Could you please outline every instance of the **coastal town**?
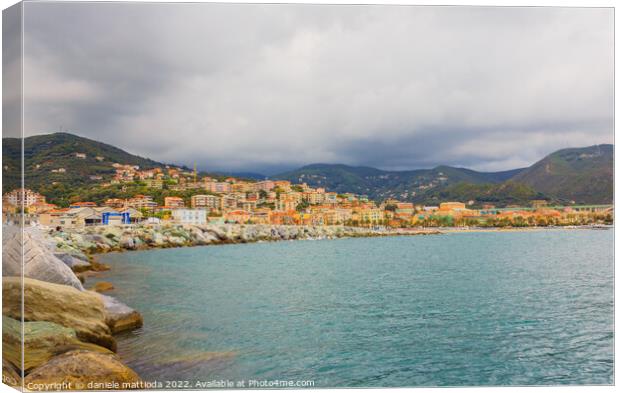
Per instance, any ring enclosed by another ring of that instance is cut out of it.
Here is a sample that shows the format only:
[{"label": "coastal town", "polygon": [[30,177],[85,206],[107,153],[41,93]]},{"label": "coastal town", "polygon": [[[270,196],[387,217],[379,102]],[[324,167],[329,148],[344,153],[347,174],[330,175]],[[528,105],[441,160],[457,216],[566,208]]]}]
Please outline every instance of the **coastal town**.
[{"label": "coastal town", "polygon": [[[285,180],[252,180],[233,177],[221,178],[206,176],[199,177],[196,171],[170,166],[142,169],[136,165],[113,163],[115,174],[108,180],[99,175],[90,179],[98,188],[139,186],[157,193],[165,189],[168,193],[158,201],[149,194],[135,194],[128,198],[108,198],[100,202],[78,200],[64,207],[47,202],[45,196],[26,188],[20,188],[9,191],[3,197],[3,222],[17,221],[20,212],[24,212],[25,222],[51,228],[66,229],[100,225],[165,224],[246,224],[340,226],[380,228],[460,227],[501,227],[556,226],[598,224],[611,224],[613,220],[613,205],[582,205],[552,206],[545,200],[532,200],[528,206],[512,205],[501,207],[475,201],[439,201],[438,205],[429,206],[391,199],[376,202],[363,195],[348,193],[341,194],[319,187],[310,187],[305,183],[295,184]],[[76,158],[84,158],[84,154],[77,152]],[[63,167],[54,170],[63,171]]]}]

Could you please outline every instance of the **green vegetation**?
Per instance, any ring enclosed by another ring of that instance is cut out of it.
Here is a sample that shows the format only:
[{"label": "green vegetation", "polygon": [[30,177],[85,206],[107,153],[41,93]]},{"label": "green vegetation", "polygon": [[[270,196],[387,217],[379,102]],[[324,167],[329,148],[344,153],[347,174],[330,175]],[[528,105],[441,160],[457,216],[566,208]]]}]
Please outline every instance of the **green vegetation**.
[{"label": "green vegetation", "polygon": [[61,207],[66,207],[75,202],[82,201],[91,201],[101,205],[106,199],[113,198],[127,199],[139,194],[152,196],[154,201],[160,205],[164,205],[164,198],[168,196],[175,196],[182,197],[186,206],[190,206],[192,195],[216,195],[203,189],[196,189],[184,191],[174,191],[167,188],[165,185],[163,189],[150,188],[136,183],[112,184],[106,187],[100,186],[67,187],[62,184],[58,184],[40,187],[40,192],[45,195],[49,202],[57,205]]},{"label": "green vegetation", "polygon": [[537,192],[529,186],[511,181],[498,184],[479,184],[459,183],[434,192],[429,193],[427,197],[431,203],[438,203],[442,201],[464,201],[462,202],[474,201],[473,207],[479,207],[484,204],[492,204],[497,206],[518,205],[525,206],[529,205],[531,200],[549,200],[546,196]]},{"label": "green vegetation", "polygon": [[[49,187],[55,183],[61,184],[68,189],[94,183],[89,176],[101,176],[108,181],[114,173],[113,163],[136,165],[145,168],[162,167],[162,164],[149,159],[133,155],[110,145],[66,133],[49,134],[33,136],[24,139],[24,174],[26,187],[40,192],[43,186]],[[20,181],[20,169],[21,161],[20,152],[21,138],[3,138],[3,193],[19,187]],[[76,158],[76,153],[86,153],[86,158]],[[65,168],[65,173],[54,173],[50,171]],[[103,157],[99,161],[96,157]]]},{"label": "green vegetation", "polygon": [[565,200],[580,203],[606,204],[613,203],[613,145],[607,144],[581,148],[564,149],[551,154],[516,176],[513,180],[526,184],[540,192]]},{"label": "green vegetation", "polygon": [[301,212],[308,208],[311,205],[306,201],[302,201],[296,206],[296,210]]},{"label": "green vegetation", "polygon": [[[142,169],[146,169],[159,167],[163,168],[166,164],[132,154],[110,145],[67,133],[54,133],[28,137],[24,139],[24,170],[25,186],[46,196],[51,200],[59,200],[68,201],[76,190],[110,180],[116,171],[111,165],[117,163],[121,164],[136,165]],[[3,138],[2,142],[3,160],[3,194],[21,186],[21,138]],[[208,175],[218,180],[223,180],[224,176],[213,174],[202,173],[199,175]],[[176,180],[169,179],[164,182],[169,185],[175,184]],[[75,153],[82,153],[87,156],[83,158],[77,157]],[[65,172],[51,172],[64,167]]]},{"label": "green vegetation", "polygon": [[[442,189],[447,186],[461,182],[465,182],[473,184],[498,183],[506,180],[521,170],[490,173],[478,172],[462,168],[456,168],[445,166],[440,166],[434,169],[406,171],[385,171],[368,167],[354,167],[342,165],[316,164],[303,167],[295,171],[285,173],[274,177],[297,183],[305,182],[312,187],[323,187],[330,191],[334,191],[340,194],[349,193],[368,195],[370,199],[381,201],[389,198],[420,203],[424,203],[428,191]],[[432,187],[426,188],[431,183]]]},{"label": "green vegetation", "polygon": [[[350,193],[366,195],[378,202],[391,198],[423,204],[436,204],[443,201],[473,201],[477,204],[490,203],[499,207],[514,204],[528,205],[532,199],[542,199],[560,203],[581,203],[605,204],[613,202],[613,145],[600,145],[583,148],[559,150],[528,168],[509,171],[488,173],[446,166],[430,169],[407,171],[386,171],[368,167],[320,164],[306,166],[274,177],[296,183],[306,183],[312,187],[322,187],[339,194]],[[202,190],[180,192],[169,190],[178,180],[164,179],[164,189],[147,188],[142,181],[104,187],[99,184],[110,181],[115,172],[114,163],[137,165],[142,169],[166,166],[161,163],[131,154],[110,145],[66,133],[55,133],[24,138],[25,186],[46,196],[49,202],[64,206],[79,200],[101,203],[109,198],[127,198],[140,193],[153,196],[157,203],[163,203],[164,196],[182,196],[188,205],[192,195],[208,193]],[[17,138],[3,138],[3,193],[19,187],[21,180],[21,140]],[[209,175],[220,182],[225,176],[200,172],[200,176]],[[292,190],[301,191],[301,186],[295,184]],[[275,192],[278,198],[283,191],[277,188]],[[86,158],[77,157],[76,153],[84,153]],[[267,194],[260,192],[261,199]],[[58,172],[61,167],[65,172]]]},{"label": "green vegetation", "polygon": [[527,198],[552,200],[564,203],[584,203],[605,204],[613,202],[613,145],[599,145],[583,148],[565,149],[551,154],[529,168],[498,172],[479,172],[463,168],[441,166],[431,169],[407,171],[385,171],[368,167],[354,167],[343,165],[315,164],[282,174],[274,177],[295,182],[305,182],[312,187],[323,187],[341,194],[348,192],[367,195],[372,199],[379,201],[390,198],[424,204],[433,204],[439,201],[454,200],[473,200],[492,203],[502,206],[507,204],[529,202]]}]

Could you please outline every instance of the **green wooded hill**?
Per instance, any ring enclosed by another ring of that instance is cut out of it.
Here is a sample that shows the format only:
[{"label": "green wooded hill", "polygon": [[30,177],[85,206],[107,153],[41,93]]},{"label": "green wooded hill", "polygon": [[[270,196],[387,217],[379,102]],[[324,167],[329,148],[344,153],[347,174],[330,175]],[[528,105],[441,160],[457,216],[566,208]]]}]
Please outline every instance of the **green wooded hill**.
[{"label": "green wooded hill", "polygon": [[350,192],[367,195],[372,199],[381,200],[392,198],[417,202],[428,202],[439,197],[438,191],[443,191],[442,195],[448,197],[455,194],[451,186],[459,184],[477,185],[496,184],[504,182],[519,173],[522,169],[499,172],[479,172],[468,169],[445,166],[439,166],[435,168],[409,171],[386,171],[368,167],[354,167],[342,165],[316,164],[303,167],[297,170],[276,176],[279,179],[283,179],[298,183],[305,182],[314,187],[321,187],[341,193]]},{"label": "green wooded hill", "polygon": [[597,145],[583,148],[564,149],[549,155],[530,167],[500,172],[479,172],[463,168],[441,166],[431,169],[407,171],[385,171],[368,167],[354,167],[343,165],[318,164],[305,166],[297,170],[281,174],[274,177],[297,182],[304,182],[314,187],[322,187],[339,192],[351,192],[368,195],[372,199],[381,200],[392,198],[420,203],[432,204],[448,200],[473,200],[480,203],[494,203],[502,206],[512,204],[526,204],[533,199],[544,199],[559,203],[613,203],[613,145]]},{"label": "green wooded hill", "polygon": [[[55,182],[60,183],[66,187],[78,187],[95,183],[89,176],[102,176],[109,179],[114,173],[113,163],[137,165],[143,168],[162,167],[164,164],[132,154],[111,145],[67,133],[54,133],[28,137],[24,139],[24,174],[26,187],[34,190],[38,190]],[[21,148],[21,138],[3,138],[2,142],[3,162],[3,193],[19,187],[21,162],[20,154]],[[76,153],[86,153],[86,158],[76,158]],[[65,173],[53,173],[52,170],[64,168]],[[95,157],[104,157],[101,161]]]},{"label": "green wooded hill", "polygon": [[[419,203],[433,204],[451,200],[463,201],[474,200],[477,204],[492,203],[501,206],[512,204],[528,204],[531,199],[545,199],[560,203],[611,203],[613,199],[613,145],[597,145],[583,148],[564,149],[551,154],[528,168],[497,172],[479,172],[464,168],[441,166],[435,168],[405,171],[386,171],[370,167],[357,167],[338,164],[313,164],[272,177],[299,183],[304,182],[314,187],[324,187],[328,190],[343,193],[348,192],[367,195],[374,200],[380,201],[391,198]],[[42,193],[51,201],[67,201],[87,196],[97,200],[104,199],[113,188],[105,189],[95,186],[103,181],[90,178],[101,175],[104,182],[114,174],[113,163],[138,165],[142,168],[162,167],[166,164],[135,155],[110,145],[67,133],[55,133],[24,138],[26,187]],[[20,152],[21,140],[17,138],[3,138],[3,193],[20,186]],[[52,173],[57,168],[65,168],[65,173]],[[86,153],[86,158],[77,158],[76,153]]]},{"label": "green wooded hill", "polygon": [[613,203],[613,162],[614,156],[613,145],[605,144],[581,148],[570,148],[557,151],[549,155],[515,176],[513,181],[525,184],[542,193],[578,203],[608,204]]}]

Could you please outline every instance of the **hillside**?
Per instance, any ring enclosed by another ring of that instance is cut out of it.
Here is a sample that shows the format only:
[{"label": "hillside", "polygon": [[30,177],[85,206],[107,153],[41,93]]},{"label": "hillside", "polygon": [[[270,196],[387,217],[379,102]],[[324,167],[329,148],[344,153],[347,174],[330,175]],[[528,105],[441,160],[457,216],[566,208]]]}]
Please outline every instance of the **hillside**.
[{"label": "hillside", "polygon": [[482,184],[460,183],[448,186],[444,188],[433,190],[429,192],[425,195],[425,202],[429,204],[438,204],[444,201],[474,201],[477,207],[486,204],[491,204],[497,206],[502,206],[515,205],[526,206],[530,204],[532,200],[547,200],[553,204],[562,202],[554,198],[539,192],[527,185],[509,180],[504,182],[492,184],[488,183]]},{"label": "hillside", "polygon": [[[137,165],[144,168],[163,166],[163,164],[149,159],[134,155],[110,145],[67,133],[55,133],[24,138],[24,159],[26,187],[37,190],[46,185],[56,182],[69,186],[80,186],[92,183],[90,176],[110,177],[114,172],[113,163]],[[21,138],[3,138],[2,142],[3,160],[3,193],[19,186],[20,161],[20,154]],[[78,158],[75,153],[84,153],[86,158]],[[65,172],[51,172],[60,168],[64,168]]]},{"label": "hillside", "polygon": [[437,191],[459,183],[478,184],[499,183],[509,179],[522,170],[519,169],[509,171],[488,173],[474,171],[470,169],[441,166],[431,169],[404,171],[385,171],[368,167],[353,167],[344,165],[314,164],[289,172],[278,175],[273,178],[288,180],[295,182],[305,182],[312,187],[323,187],[341,193],[350,192],[368,195],[372,199],[383,200],[389,198],[419,202],[426,201],[431,193],[435,196]]},{"label": "hillside", "polygon": [[[313,187],[323,187],[330,191],[368,195],[372,199],[380,201],[390,198],[419,203],[433,204],[448,200],[473,200],[478,203],[491,203],[499,205],[516,204],[526,204],[533,199],[545,199],[561,203],[613,203],[613,145],[599,145],[582,148],[564,149],[551,154],[528,168],[499,172],[480,172],[464,168],[441,166],[435,168],[405,171],[387,171],[369,167],[356,167],[339,164],[313,164],[272,177],[298,183],[304,182]],[[134,189],[121,190],[103,189],[91,186],[110,179],[116,170],[111,166],[115,163],[138,165],[142,168],[161,167],[165,165],[147,158],[140,157],[110,145],[67,133],[56,133],[25,138],[25,166],[26,186],[47,196],[50,200],[67,202],[70,198],[88,197],[98,200],[112,194],[122,196]],[[20,186],[20,138],[3,138],[3,193]],[[253,173],[236,173],[235,177],[259,179],[263,176]],[[221,179],[225,175],[204,173],[201,174]]]},{"label": "hillside", "polygon": [[525,184],[545,194],[566,200],[581,203],[613,203],[613,145],[606,144],[580,148],[572,148],[560,150],[549,155],[515,176],[513,181]]}]

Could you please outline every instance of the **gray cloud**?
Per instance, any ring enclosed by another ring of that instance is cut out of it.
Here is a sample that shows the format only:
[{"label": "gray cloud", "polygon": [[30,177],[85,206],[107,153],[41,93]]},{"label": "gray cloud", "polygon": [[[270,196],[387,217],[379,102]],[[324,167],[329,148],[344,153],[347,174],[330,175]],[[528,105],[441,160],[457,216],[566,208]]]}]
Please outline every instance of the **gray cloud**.
[{"label": "gray cloud", "polygon": [[204,4],[34,3],[25,4],[25,124],[27,134],[56,131],[60,126],[78,134],[111,143],[132,152],[158,160],[191,165],[195,160],[203,169],[266,171],[318,162],[374,166],[389,169],[411,169],[446,164],[498,171],[527,165],[557,148],[613,142],[613,10],[597,8],[519,8]]}]

